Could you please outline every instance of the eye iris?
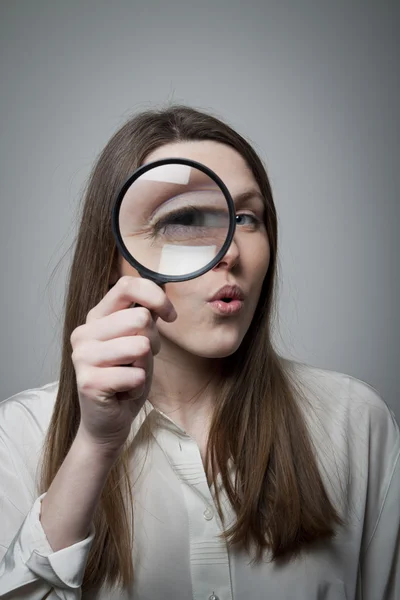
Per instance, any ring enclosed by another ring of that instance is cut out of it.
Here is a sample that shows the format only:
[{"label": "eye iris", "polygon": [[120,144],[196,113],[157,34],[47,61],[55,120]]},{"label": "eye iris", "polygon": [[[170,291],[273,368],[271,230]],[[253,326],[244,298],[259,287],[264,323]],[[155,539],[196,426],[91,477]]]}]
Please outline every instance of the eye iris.
[{"label": "eye iris", "polygon": [[241,226],[250,227],[254,229],[258,227],[259,225],[259,221],[255,216],[251,214],[247,214],[243,213],[244,214],[240,214],[236,215],[236,223]]}]

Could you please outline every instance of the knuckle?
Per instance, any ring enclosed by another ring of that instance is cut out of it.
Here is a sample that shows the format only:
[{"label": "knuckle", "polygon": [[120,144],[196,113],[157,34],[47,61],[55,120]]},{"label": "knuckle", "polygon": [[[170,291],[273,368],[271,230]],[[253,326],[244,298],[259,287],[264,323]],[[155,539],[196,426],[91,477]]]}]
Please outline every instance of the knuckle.
[{"label": "knuckle", "polygon": [[132,281],[133,279],[133,284],[135,288],[139,291],[141,296],[147,296],[152,299],[161,292],[163,295],[163,290],[156,284],[151,280],[140,277],[130,277],[130,284],[129,289],[132,290]]},{"label": "knuckle", "polygon": [[134,354],[139,355],[142,357],[147,356],[150,352],[151,354],[151,346],[150,341],[147,337],[143,336],[136,336],[136,338],[134,344]]},{"label": "knuckle", "polygon": [[149,338],[145,337],[143,337],[142,341],[141,339],[142,346],[142,350],[144,355],[147,355],[151,353],[151,344]]},{"label": "knuckle", "polygon": [[132,277],[127,275],[124,275],[119,279],[117,283],[118,289],[122,295],[130,295],[132,288]]},{"label": "knuckle", "polygon": [[86,369],[80,372],[76,377],[77,381],[77,386],[81,393],[88,395],[95,389],[92,370]]},{"label": "knuckle", "polygon": [[150,326],[152,321],[152,318],[151,313],[147,308],[143,307],[137,307],[137,313],[136,313],[138,320],[138,325],[142,328],[146,328]]},{"label": "knuckle", "polygon": [[142,391],[146,384],[147,374],[145,370],[146,369],[139,369],[138,374],[137,372],[138,383],[141,387],[141,391]]},{"label": "knuckle", "polygon": [[135,387],[142,386],[144,387],[146,383],[147,378],[147,374],[145,369],[140,367],[136,367],[134,376],[135,380]]},{"label": "knuckle", "polygon": [[92,364],[94,359],[98,353],[98,349],[99,343],[95,340],[81,340],[73,349],[72,355],[72,359],[75,365],[88,364]]},{"label": "knuckle", "polygon": [[82,327],[83,326],[77,326],[72,332],[70,336],[70,342],[72,347],[74,347],[77,343],[81,337]]},{"label": "knuckle", "polygon": [[79,354],[77,350],[75,348],[72,352],[71,357],[72,361],[75,366],[79,363],[79,358],[78,354]]},{"label": "knuckle", "polygon": [[79,344],[74,347],[71,357],[73,362],[76,367],[84,362],[84,358],[87,357],[87,352],[86,348],[83,344]]},{"label": "knuckle", "polygon": [[86,318],[86,323],[88,323],[95,319],[96,313],[96,307],[92,307],[88,312]]}]

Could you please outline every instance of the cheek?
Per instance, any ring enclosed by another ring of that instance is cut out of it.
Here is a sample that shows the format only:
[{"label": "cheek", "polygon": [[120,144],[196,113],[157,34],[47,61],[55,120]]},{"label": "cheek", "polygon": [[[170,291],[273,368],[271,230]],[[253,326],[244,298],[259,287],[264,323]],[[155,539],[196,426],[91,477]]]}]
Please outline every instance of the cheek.
[{"label": "cheek", "polygon": [[268,271],[268,269],[270,261],[270,248],[268,243],[267,241],[265,249],[262,255],[263,259],[260,262],[260,270],[262,274],[262,279],[264,279]]},{"label": "cheek", "polygon": [[133,267],[121,256],[119,256],[118,267],[119,276],[121,277],[126,275],[129,276],[136,277],[140,277],[140,276],[137,270]]},{"label": "cheek", "polygon": [[[163,285],[163,289],[167,296],[174,306],[178,314],[184,315],[185,313],[194,311],[199,299],[202,295],[201,287],[195,284],[199,282],[195,280],[191,280],[187,282],[169,283]],[[204,289],[203,294],[204,296]]]},{"label": "cheek", "polygon": [[263,281],[267,273],[270,261],[270,247],[266,237],[262,235],[261,239],[255,240],[253,244],[249,244],[246,249],[248,258],[247,263],[253,274],[255,280],[259,280]]},{"label": "cheek", "polygon": [[184,286],[184,281],[177,284],[170,283],[163,286],[164,292],[176,310],[177,318],[174,322],[168,323],[160,319],[157,320],[157,326],[160,334],[167,339],[179,345],[189,332],[191,338],[194,334],[195,330],[203,324],[204,326],[203,315],[199,301],[199,296],[191,291],[180,289],[176,286]]}]

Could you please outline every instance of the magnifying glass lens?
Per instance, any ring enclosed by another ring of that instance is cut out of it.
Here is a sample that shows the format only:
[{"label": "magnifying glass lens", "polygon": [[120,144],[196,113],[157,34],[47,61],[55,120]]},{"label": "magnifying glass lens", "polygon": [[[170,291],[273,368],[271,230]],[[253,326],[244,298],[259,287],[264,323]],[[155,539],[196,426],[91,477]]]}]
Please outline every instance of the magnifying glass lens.
[{"label": "magnifying glass lens", "polygon": [[226,195],[214,179],[201,170],[186,164],[171,163],[154,166],[137,177],[126,190],[121,202],[118,217],[118,226],[122,241],[129,255],[143,267],[163,277],[188,276],[204,268],[213,261],[224,245],[228,236],[231,216]]}]

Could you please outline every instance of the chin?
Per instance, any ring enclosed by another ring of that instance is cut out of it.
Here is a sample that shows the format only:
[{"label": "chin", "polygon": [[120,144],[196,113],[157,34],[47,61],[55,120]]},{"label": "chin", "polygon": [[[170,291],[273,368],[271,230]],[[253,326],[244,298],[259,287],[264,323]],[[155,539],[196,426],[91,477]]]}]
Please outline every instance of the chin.
[{"label": "chin", "polygon": [[[170,331],[163,332],[163,338],[167,343],[172,344],[191,355],[208,359],[216,359],[228,357],[237,351],[243,340],[246,331],[242,331],[241,328],[231,328],[230,331],[215,327],[213,331],[197,329],[193,330],[192,334],[188,334],[188,330],[182,331],[174,331],[172,336]],[[173,327],[173,322],[169,327]]]},{"label": "chin", "polygon": [[215,340],[214,344],[210,339],[203,344],[190,345],[185,349],[192,354],[203,358],[218,359],[227,357],[235,353],[240,346],[242,339],[229,340],[231,341]]},{"label": "chin", "polygon": [[217,349],[213,351],[203,353],[197,352],[196,355],[202,357],[202,358],[213,359],[222,359],[232,355],[239,348],[237,347],[228,350],[226,349]]}]

